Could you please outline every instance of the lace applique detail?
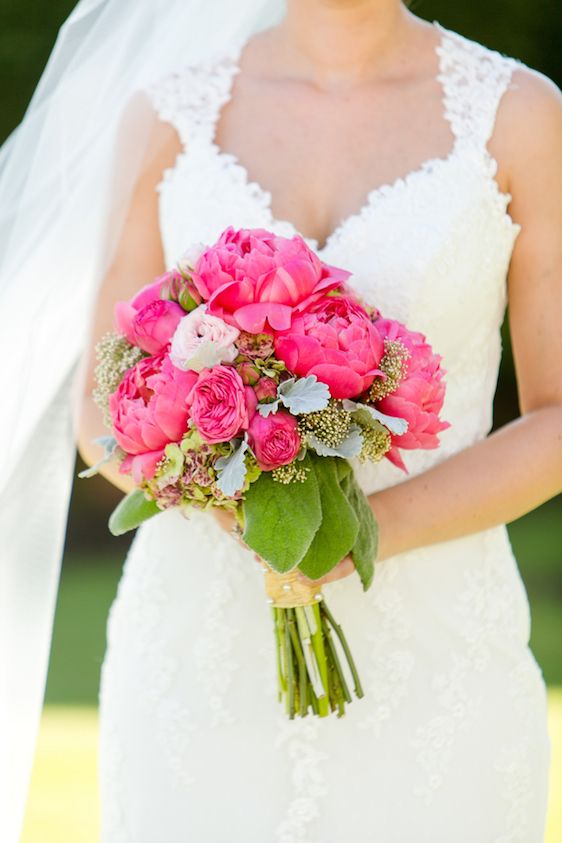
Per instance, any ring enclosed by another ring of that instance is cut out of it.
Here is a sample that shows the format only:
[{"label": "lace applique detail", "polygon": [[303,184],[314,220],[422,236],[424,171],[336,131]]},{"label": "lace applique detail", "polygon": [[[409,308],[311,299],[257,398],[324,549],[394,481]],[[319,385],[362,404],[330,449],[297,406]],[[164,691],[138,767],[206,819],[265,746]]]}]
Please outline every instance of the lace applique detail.
[{"label": "lace applique detail", "polygon": [[[125,681],[132,664],[141,665],[135,673],[138,677],[150,677],[135,688],[136,704],[144,709],[153,727],[155,740],[166,750],[163,754],[176,786],[180,789],[194,781],[190,771],[188,748],[195,727],[190,709],[176,698],[173,689],[175,679],[179,671],[179,661],[163,635],[167,596],[158,562],[159,554],[150,544],[141,550],[133,547],[127,559],[116,599],[111,608],[108,625],[108,648],[103,666],[100,693],[100,708],[103,713],[103,726],[100,737],[100,756],[103,760],[105,788],[111,787],[111,795],[104,799],[104,807],[108,813],[102,819],[111,831],[111,840],[130,843],[128,833],[124,825],[121,794],[125,785],[122,769],[126,761],[119,733],[120,723],[112,720],[112,712],[116,715],[115,707],[106,698],[106,685],[116,689]],[[140,531],[134,541],[139,543],[143,535]]]},{"label": "lace applique detail", "polygon": [[454,755],[454,742],[458,734],[465,732],[478,715],[483,701],[472,690],[473,676],[489,668],[494,647],[515,648],[520,642],[524,648],[529,633],[513,621],[528,612],[528,604],[524,590],[515,588],[514,584],[520,579],[513,562],[504,528],[498,527],[473,537],[478,563],[468,563],[463,573],[464,589],[459,593],[453,613],[458,618],[457,630],[464,643],[460,657],[455,653],[450,671],[435,678],[432,684],[440,711],[424,726],[419,728],[412,745],[418,749],[417,761],[426,773],[425,780],[413,789],[428,805],[432,800],[433,794],[442,783]]},{"label": "lace applique detail", "polygon": [[455,657],[450,671],[435,677],[431,684],[434,700],[439,709],[439,713],[432,717],[426,725],[418,728],[415,737],[412,741],[412,746],[418,750],[417,759],[418,763],[425,773],[424,781],[414,785],[414,794],[422,799],[427,805],[431,804],[435,793],[443,783],[448,769],[454,757],[454,744],[457,734],[468,729],[469,724],[477,718],[482,701],[470,693],[467,683],[471,667],[470,659]]},{"label": "lace applique detail", "polygon": [[[203,617],[203,629],[193,648],[198,685],[206,692],[210,715],[209,726],[214,728],[220,724],[233,724],[235,718],[227,703],[229,689],[234,674],[240,669],[234,656],[236,641],[240,631],[234,623],[225,620],[225,608],[233,602],[236,585],[243,582],[242,568],[234,563],[233,553],[239,549],[234,543],[232,538],[215,529],[214,534],[215,546],[212,560],[214,575],[207,592],[202,598],[205,607]],[[210,528],[217,528],[214,523]]]},{"label": "lace applique detail", "polygon": [[100,738],[100,775],[101,795],[103,811],[101,817],[101,839],[119,843],[132,843],[126,831],[123,811],[124,801],[124,786],[125,776],[124,767],[125,757],[117,728],[111,722],[111,706],[108,706],[108,713],[103,712],[102,727]]},{"label": "lace applique detail", "polygon": [[533,814],[547,808],[535,802],[537,789],[541,783],[536,781],[536,767],[532,760],[539,735],[546,745],[543,750],[545,762],[543,767],[546,786],[548,775],[548,765],[550,758],[550,742],[544,726],[542,733],[537,727],[537,720],[546,725],[547,711],[547,702],[545,685],[539,668],[529,651],[523,651],[520,660],[509,675],[509,683],[512,711],[519,720],[518,739],[504,746],[499,757],[494,763],[494,769],[503,779],[501,794],[506,804],[504,832],[492,843],[526,843],[534,837],[529,823]]},{"label": "lace applique detail", "polygon": [[380,737],[385,723],[390,720],[393,713],[407,697],[408,685],[415,663],[414,653],[410,645],[411,625],[406,616],[399,590],[393,586],[393,581],[398,578],[398,566],[395,560],[387,560],[376,573],[375,580],[371,589],[363,599],[369,599],[374,614],[372,631],[367,633],[371,654],[371,662],[365,689],[370,701],[369,712],[358,724],[359,728],[370,730],[375,737]]},{"label": "lace applique detail", "polygon": [[275,833],[278,843],[312,843],[308,835],[308,827],[313,819],[320,817],[319,797],[327,795],[327,788],[321,765],[328,760],[328,754],[317,747],[321,742],[320,725],[316,720],[288,721],[284,719],[279,721],[279,730],[275,745],[278,750],[285,747],[292,770],[293,797],[288,806],[286,818],[278,825]]},{"label": "lace applique detail", "polygon": [[169,123],[175,127],[184,146],[192,140],[192,134],[199,137],[203,135],[207,141],[212,142],[216,120],[223,104],[228,100],[234,76],[239,72],[238,63],[239,45],[223,55],[209,59],[196,65],[189,66],[168,75],[147,87],[146,91],[161,120]]},{"label": "lace applique detail", "polygon": [[515,59],[503,56],[498,52],[485,47],[458,34],[445,29],[436,23],[444,36],[437,50],[441,58],[441,68],[439,77],[444,89],[445,112],[455,136],[465,142],[483,148],[491,136],[500,99],[510,83],[513,71],[523,64]]}]

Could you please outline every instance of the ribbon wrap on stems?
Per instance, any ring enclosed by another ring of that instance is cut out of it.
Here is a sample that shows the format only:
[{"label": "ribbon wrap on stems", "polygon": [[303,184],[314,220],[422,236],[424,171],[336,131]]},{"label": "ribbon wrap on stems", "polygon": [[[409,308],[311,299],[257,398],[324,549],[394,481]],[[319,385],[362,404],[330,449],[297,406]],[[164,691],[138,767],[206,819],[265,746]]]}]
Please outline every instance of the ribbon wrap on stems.
[{"label": "ribbon wrap on stems", "polygon": [[[356,696],[362,698],[363,692],[357,671],[348,645],[342,630],[327,607],[318,583],[301,578],[297,568],[285,573],[278,573],[267,566],[264,570],[265,590],[272,610],[276,643],[279,690],[279,700],[284,703],[289,718],[308,716],[309,711],[318,716],[324,717],[334,710],[339,718],[345,714],[345,703],[350,703],[352,699],[342,665],[345,658],[353,683]],[[339,642],[340,653],[333,634]]]},{"label": "ribbon wrap on stems", "polygon": [[283,574],[276,572],[268,566],[265,571],[264,576],[266,592],[269,600],[274,607],[287,608],[294,608],[313,604],[322,598],[321,588],[315,583],[307,581],[300,576],[297,569]]}]

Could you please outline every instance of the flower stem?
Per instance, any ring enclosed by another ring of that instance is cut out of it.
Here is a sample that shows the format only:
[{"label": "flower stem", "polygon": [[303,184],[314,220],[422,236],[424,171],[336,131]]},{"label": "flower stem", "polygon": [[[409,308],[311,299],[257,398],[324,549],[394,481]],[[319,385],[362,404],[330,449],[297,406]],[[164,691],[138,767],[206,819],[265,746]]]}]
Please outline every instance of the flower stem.
[{"label": "flower stem", "polygon": [[274,631],[276,642],[276,655],[278,679],[278,699],[281,703],[283,694],[286,690],[286,684],[283,670],[282,659],[282,650],[283,648],[281,634],[280,635],[281,626],[279,616],[279,611],[277,607],[272,607],[272,613],[274,621]]},{"label": "flower stem", "polygon": [[294,671],[293,656],[289,628],[284,611],[284,637],[287,671],[287,707],[289,718],[294,719],[295,710],[294,701]]},{"label": "flower stem", "polygon": [[342,668],[342,667],[330,629],[327,622],[324,621],[323,628],[325,639],[332,658],[334,669],[337,675],[340,688],[343,697],[347,703],[351,703],[352,699]]},{"label": "flower stem", "polygon": [[308,711],[307,694],[308,677],[307,670],[295,621],[294,609],[287,609],[287,622],[295,654],[298,662],[299,682],[299,710],[300,716],[306,716]]},{"label": "flower stem", "polygon": [[337,623],[323,600],[319,609],[329,622],[338,637],[347,660],[353,679],[356,696],[360,699],[364,694],[353,658],[341,626]]},{"label": "flower stem", "polygon": [[319,607],[317,603],[309,608],[314,612],[315,629],[312,635],[312,645],[319,671],[324,693],[318,700],[319,706],[319,716],[327,716],[330,711],[329,696],[328,673],[326,654],[324,646]]}]

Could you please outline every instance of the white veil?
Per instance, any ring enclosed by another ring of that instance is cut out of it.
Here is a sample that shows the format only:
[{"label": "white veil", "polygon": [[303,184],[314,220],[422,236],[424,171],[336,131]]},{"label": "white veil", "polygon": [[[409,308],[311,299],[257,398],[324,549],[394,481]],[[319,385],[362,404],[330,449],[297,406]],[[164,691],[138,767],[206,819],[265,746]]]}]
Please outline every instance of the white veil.
[{"label": "white veil", "polygon": [[18,843],[44,690],[74,456],[71,399],[77,364],[83,350],[97,284],[109,262],[111,249],[144,149],[148,119],[129,107],[135,92],[174,67],[202,59],[274,21],[282,12],[281,0],[117,0],[80,0],[62,30],[24,119],[0,151],[0,365],[3,398],[0,409],[0,837],[4,843]]}]

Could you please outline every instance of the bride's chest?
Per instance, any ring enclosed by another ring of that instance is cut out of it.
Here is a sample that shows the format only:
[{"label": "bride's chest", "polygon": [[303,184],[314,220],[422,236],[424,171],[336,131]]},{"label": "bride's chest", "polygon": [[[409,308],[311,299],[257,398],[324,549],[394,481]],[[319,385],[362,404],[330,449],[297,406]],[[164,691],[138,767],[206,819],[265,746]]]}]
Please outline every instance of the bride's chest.
[{"label": "bride's chest", "polygon": [[[306,242],[326,261],[353,271],[352,284],[360,295],[386,313],[426,333],[442,352],[463,341],[486,332],[500,324],[505,301],[505,278],[517,229],[505,211],[509,197],[499,192],[491,173],[483,171],[481,160],[455,154],[430,160],[406,176],[371,192],[361,210],[346,217],[330,236],[321,250],[311,238]],[[270,194],[248,178],[247,172],[232,155],[222,153],[214,144],[195,140],[187,151],[181,153],[174,167],[167,171],[159,188],[161,230],[167,265],[172,265],[193,242],[212,243],[226,226],[267,228],[287,237],[298,233],[292,223],[274,217]]]}]

